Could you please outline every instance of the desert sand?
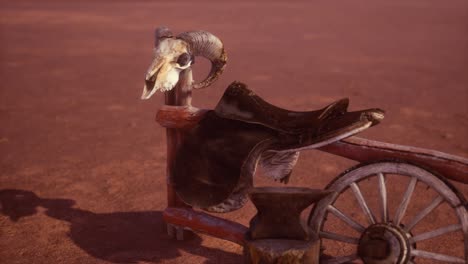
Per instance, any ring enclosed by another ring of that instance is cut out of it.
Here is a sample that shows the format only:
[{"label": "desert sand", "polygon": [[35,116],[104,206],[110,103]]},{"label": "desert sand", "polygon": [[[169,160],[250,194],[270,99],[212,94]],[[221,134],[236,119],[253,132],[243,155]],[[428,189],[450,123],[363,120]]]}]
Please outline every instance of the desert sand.
[{"label": "desert sand", "polygon": [[[340,98],[350,97],[350,110],[378,107],[386,111],[386,120],[359,136],[382,141],[432,149],[468,157],[468,2],[460,0],[446,1],[386,0],[326,1],[47,1],[1,1],[0,7],[0,175],[0,263],[242,263],[242,248],[235,244],[199,234],[187,241],[174,241],[165,234],[161,212],[166,208],[165,169],[165,130],[154,121],[156,112],[163,102],[161,93],[146,101],[140,100],[145,71],[152,58],[153,32],[156,26],[168,26],[176,33],[198,29],[210,31],[223,40],[229,59],[225,72],[212,87],[194,93],[193,105],[211,109],[230,83],[235,80],[244,82],[259,95],[275,105],[294,110],[308,110],[322,107]],[[316,151],[303,152],[288,185],[322,188],[332,179],[355,162]],[[454,255],[463,256],[461,237],[440,238],[434,247],[443,246]],[[245,208],[222,216],[246,224],[256,211],[249,203]],[[436,224],[443,226],[453,221],[442,212],[433,214],[424,225]],[[207,72],[207,62],[200,58],[195,65],[195,79],[200,80]],[[431,201],[421,195],[414,199],[414,204],[421,206]],[[260,176],[255,182],[259,185],[277,185]],[[468,195],[468,186],[455,184],[464,195]],[[357,206],[352,199],[348,206]]]}]

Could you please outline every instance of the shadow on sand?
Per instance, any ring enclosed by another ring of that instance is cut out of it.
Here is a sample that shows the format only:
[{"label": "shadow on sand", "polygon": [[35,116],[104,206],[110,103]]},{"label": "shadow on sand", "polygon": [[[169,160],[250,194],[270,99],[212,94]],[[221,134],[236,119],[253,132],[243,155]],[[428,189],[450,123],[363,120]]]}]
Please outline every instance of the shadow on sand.
[{"label": "shadow on sand", "polygon": [[37,207],[47,208],[46,214],[50,217],[70,223],[69,237],[79,247],[92,256],[104,260],[116,263],[135,263],[139,261],[144,261],[156,263],[165,259],[172,259],[180,256],[179,250],[206,257],[205,263],[218,263],[222,259],[234,263],[242,263],[242,256],[236,254],[202,246],[200,237],[196,235],[188,241],[176,241],[170,238],[165,231],[161,211],[123,212],[119,212],[99,214],[72,207],[76,202],[68,199],[42,199],[32,192],[23,190],[6,189],[0,191],[0,212],[16,222],[22,217],[34,215],[37,211]]}]

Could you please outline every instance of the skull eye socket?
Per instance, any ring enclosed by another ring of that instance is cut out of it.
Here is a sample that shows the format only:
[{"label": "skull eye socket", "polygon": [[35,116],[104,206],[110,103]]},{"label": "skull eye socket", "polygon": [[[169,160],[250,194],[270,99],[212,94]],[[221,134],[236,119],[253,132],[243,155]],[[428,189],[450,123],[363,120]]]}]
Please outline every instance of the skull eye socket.
[{"label": "skull eye socket", "polygon": [[181,66],[185,66],[191,61],[191,57],[190,54],[186,53],[182,53],[184,54],[180,55],[178,59],[177,58],[177,63]]}]

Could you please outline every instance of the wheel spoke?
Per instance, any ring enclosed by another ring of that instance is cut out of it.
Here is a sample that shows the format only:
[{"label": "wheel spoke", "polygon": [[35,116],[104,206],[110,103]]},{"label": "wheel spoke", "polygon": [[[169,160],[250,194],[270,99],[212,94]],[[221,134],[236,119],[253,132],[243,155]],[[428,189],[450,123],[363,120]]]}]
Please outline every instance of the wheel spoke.
[{"label": "wheel spoke", "polygon": [[429,259],[452,263],[465,263],[465,260],[462,259],[457,257],[442,254],[436,253],[420,250],[413,249],[412,251],[411,249],[411,256],[412,256]]},{"label": "wheel spoke", "polygon": [[332,205],[329,205],[328,207],[328,211],[329,211],[334,215],[350,226],[354,229],[360,233],[362,233],[365,229],[365,227],[361,225],[349,217]]},{"label": "wheel spoke", "polygon": [[323,231],[320,232],[320,237],[323,238],[339,241],[351,244],[357,244],[359,243],[359,239],[357,238],[347,236],[329,232]]},{"label": "wheel spoke", "polygon": [[379,189],[381,204],[381,218],[384,223],[388,221],[388,219],[387,192],[385,182],[385,178],[383,174],[384,173],[378,173]]},{"label": "wheel spoke", "polygon": [[[309,217],[310,226],[315,229],[323,243],[331,247],[328,251],[337,253],[333,256],[320,258],[321,263],[348,263],[363,262],[358,254],[358,246],[366,237],[359,237],[359,233],[363,234],[369,228],[369,235],[373,234],[373,227],[368,227],[377,223],[388,224],[393,227],[397,224],[397,228],[389,230],[393,237],[402,238],[405,243],[400,244],[400,252],[405,249],[408,255],[407,263],[412,264],[421,262],[436,263],[463,263],[468,264],[468,215],[465,203],[451,184],[442,180],[431,172],[419,167],[403,162],[380,162],[357,167],[345,172],[327,187],[335,192],[332,198],[318,203]],[[440,226],[415,233],[434,213],[438,213],[442,208],[447,217],[453,216],[452,212],[445,212],[453,210],[458,221],[448,222]],[[349,195],[354,196],[359,208],[349,209],[332,204],[340,199],[348,199]],[[451,252],[450,244],[440,244],[442,238],[452,238],[457,240],[461,236],[459,252]],[[418,207],[416,203],[421,190],[426,187],[431,190],[429,194],[436,193]],[[403,180],[398,197],[392,197],[392,183],[394,176]],[[355,231],[343,232],[330,225],[330,222]],[[369,185],[362,182],[370,177],[376,177],[375,181]],[[367,191],[367,187],[373,189],[374,201]],[[323,226],[331,228],[323,232],[319,232]],[[338,253],[343,251],[344,245],[348,253]],[[380,232],[380,224],[374,229]],[[436,247],[425,247],[427,243]],[[393,204],[392,198],[396,198]],[[385,232],[385,238],[389,237]],[[353,250],[346,248],[351,246]],[[363,232],[358,231],[366,228]]]},{"label": "wheel spoke", "polygon": [[442,196],[437,196],[431,203],[431,204],[424,209],[414,217],[409,224],[404,227],[405,231],[409,231],[425,217],[436,208],[440,205],[440,203],[444,200]]},{"label": "wheel spoke", "polygon": [[404,215],[411,199],[411,197],[413,193],[417,182],[417,178],[416,177],[412,177],[407,189],[403,197],[403,199],[395,214],[395,216],[394,221],[395,225],[399,225]]},{"label": "wheel spoke", "polygon": [[429,232],[423,233],[413,237],[410,239],[410,243],[415,243],[420,241],[429,239],[449,233],[457,231],[462,229],[462,228],[461,224],[453,224],[455,225],[450,225],[445,227],[434,230]]},{"label": "wheel spoke", "polygon": [[358,257],[356,254],[352,254],[354,255],[342,256],[334,258],[326,259],[321,260],[320,263],[325,264],[338,264],[350,262],[355,260],[359,258]]},{"label": "wheel spoke", "polygon": [[360,190],[357,184],[353,182],[350,186],[362,210],[363,210],[367,217],[370,224],[375,224],[375,218],[371,211],[370,210]]}]

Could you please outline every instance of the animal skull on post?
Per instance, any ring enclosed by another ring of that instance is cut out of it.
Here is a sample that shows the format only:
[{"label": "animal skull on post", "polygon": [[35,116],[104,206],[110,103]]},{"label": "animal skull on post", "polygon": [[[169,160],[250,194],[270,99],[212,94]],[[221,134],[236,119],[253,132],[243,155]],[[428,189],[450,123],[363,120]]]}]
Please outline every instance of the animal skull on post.
[{"label": "animal skull on post", "polygon": [[[172,32],[166,27],[161,27],[156,30],[155,39],[154,58],[146,73],[144,89],[141,99],[148,99],[158,90],[163,92],[168,91],[174,88],[178,82],[180,73],[185,70],[189,70],[194,61],[194,56],[202,56],[211,61],[211,70],[207,77],[199,83],[193,84],[193,89],[199,89],[207,87],[216,80],[223,71],[226,64],[227,58],[222,43],[219,38],[210,33],[203,31],[195,31],[182,33],[177,36],[173,36]],[[194,80],[189,80],[190,85]]]}]

